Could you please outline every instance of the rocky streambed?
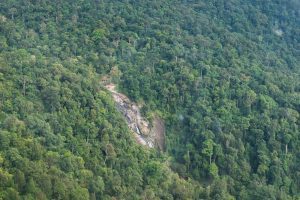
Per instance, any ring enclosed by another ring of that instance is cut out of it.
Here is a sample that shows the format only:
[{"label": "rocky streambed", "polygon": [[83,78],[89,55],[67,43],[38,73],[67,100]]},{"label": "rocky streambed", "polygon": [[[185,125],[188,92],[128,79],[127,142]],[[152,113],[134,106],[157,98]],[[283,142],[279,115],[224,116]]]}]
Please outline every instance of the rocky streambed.
[{"label": "rocky streambed", "polygon": [[140,144],[152,148],[156,147],[161,150],[164,150],[165,144],[165,129],[163,121],[158,117],[154,117],[151,123],[142,116],[140,111],[140,107],[135,103],[131,101],[128,97],[121,93],[117,92],[114,84],[109,84],[105,86],[108,91],[110,91],[115,102],[118,110],[122,113],[127,123],[129,128],[131,129],[134,134],[136,141]]}]

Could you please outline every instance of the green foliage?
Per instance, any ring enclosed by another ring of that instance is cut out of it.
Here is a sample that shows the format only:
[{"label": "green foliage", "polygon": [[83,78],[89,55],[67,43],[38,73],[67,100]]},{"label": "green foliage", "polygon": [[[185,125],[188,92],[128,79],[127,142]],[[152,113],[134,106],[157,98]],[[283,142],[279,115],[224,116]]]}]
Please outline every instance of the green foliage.
[{"label": "green foliage", "polygon": [[[300,194],[299,123],[300,98],[299,77],[299,2],[286,0],[278,1],[209,1],[106,1],[90,0],[70,1],[35,1],[26,0],[22,1],[0,1],[0,199],[296,199]],[[99,85],[101,75],[109,76],[133,100],[144,104],[144,112],[159,112],[166,122],[167,152],[158,152],[140,147],[136,143],[107,91]],[[175,172],[170,171],[169,164]]]},{"label": "green foliage", "polygon": [[209,172],[211,176],[215,178],[218,177],[218,168],[216,164],[215,163],[211,163],[209,168]]},{"label": "green foliage", "polygon": [[99,29],[94,30],[92,34],[92,40],[96,42],[99,41],[104,38],[104,37],[107,33],[105,32],[108,32],[104,29],[99,28]]}]

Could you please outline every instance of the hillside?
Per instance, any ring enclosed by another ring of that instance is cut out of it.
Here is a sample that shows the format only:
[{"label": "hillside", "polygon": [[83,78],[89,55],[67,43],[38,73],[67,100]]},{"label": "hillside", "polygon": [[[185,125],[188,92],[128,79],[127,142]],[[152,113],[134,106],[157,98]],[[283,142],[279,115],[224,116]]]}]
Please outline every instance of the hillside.
[{"label": "hillside", "polygon": [[[0,3],[0,199],[190,199],[300,199],[300,49],[300,4],[295,0],[274,0],[270,1],[244,0],[175,1],[56,0],[9,0]],[[137,143],[113,96],[100,82],[103,77],[109,77],[111,83],[116,84],[120,92],[128,96],[133,105],[141,105],[141,114],[147,121],[153,121],[156,115],[163,118],[166,136],[163,149],[147,148]]]}]

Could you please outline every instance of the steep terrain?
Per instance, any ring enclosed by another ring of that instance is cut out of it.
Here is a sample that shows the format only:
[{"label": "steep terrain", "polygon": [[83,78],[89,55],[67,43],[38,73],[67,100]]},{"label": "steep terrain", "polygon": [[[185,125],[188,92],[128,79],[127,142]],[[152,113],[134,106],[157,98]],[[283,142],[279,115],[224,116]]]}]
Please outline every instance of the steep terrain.
[{"label": "steep terrain", "polygon": [[142,117],[139,106],[129,100],[129,98],[115,90],[115,85],[111,83],[106,85],[105,84],[105,88],[109,90],[112,94],[114,100],[117,106],[117,108],[123,115],[129,127],[133,132],[137,142],[150,148],[156,147],[161,150],[165,149],[164,148],[165,142],[165,130],[163,121],[156,116],[151,124],[151,127],[149,122],[143,117]]},{"label": "steep terrain", "polygon": [[[0,2],[0,199],[8,200],[15,199],[131,199],[135,200],[146,199],[233,199],[250,200],[254,199],[293,200],[300,197],[300,51],[300,23],[299,0],[276,0],[268,1],[246,0],[175,0],[171,1],[135,0],[10,0]],[[100,77],[109,77],[118,87],[118,91],[105,89],[99,83]],[[138,143],[159,148],[146,148]]]}]

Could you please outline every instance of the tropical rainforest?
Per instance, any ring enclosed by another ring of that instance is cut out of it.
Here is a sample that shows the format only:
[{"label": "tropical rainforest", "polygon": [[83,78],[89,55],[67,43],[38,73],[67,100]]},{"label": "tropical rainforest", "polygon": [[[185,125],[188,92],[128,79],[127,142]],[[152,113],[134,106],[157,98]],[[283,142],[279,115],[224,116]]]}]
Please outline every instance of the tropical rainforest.
[{"label": "tropical rainforest", "polygon": [[[62,199],[83,200],[87,199],[120,200],[198,199],[227,200],[293,200],[300,199],[300,2],[295,0],[101,0],[2,0],[0,4],[0,200]],[[142,106],[142,114],[149,118],[155,112],[164,120],[166,131],[165,151],[140,146],[135,140],[123,117],[117,109],[111,95],[100,83],[103,76],[110,77],[114,84],[133,101]]]}]

